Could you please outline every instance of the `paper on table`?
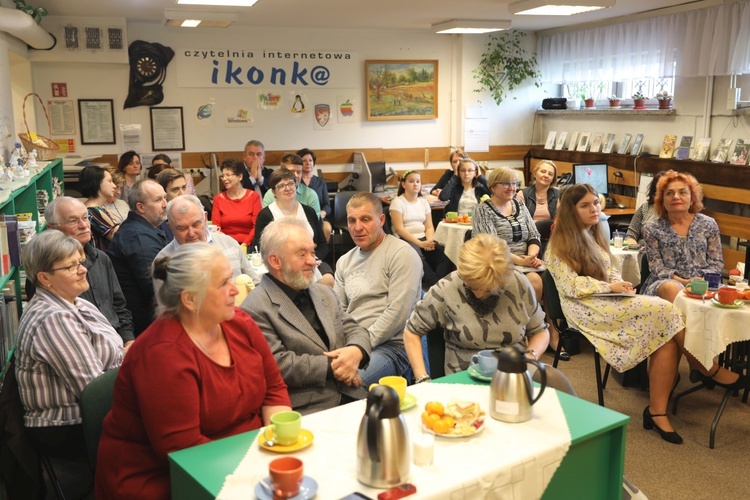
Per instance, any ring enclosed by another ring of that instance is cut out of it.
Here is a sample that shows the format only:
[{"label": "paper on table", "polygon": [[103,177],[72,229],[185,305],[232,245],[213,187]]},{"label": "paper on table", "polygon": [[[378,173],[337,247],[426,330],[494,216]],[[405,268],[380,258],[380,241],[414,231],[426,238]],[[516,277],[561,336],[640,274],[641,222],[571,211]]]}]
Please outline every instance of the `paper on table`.
[{"label": "paper on table", "polygon": [[[419,498],[479,498],[490,497],[515,499],[540,498],[569,448],[571,439],[567,423],[555,391],[548,389],[534,406],[532,420],[518,424],[509,424],[486,417],[484,431],[475,437],[463,439],[436,439],[434,463],[426,467],[411,466],[409,481],[417,486]],[[303,427],[315,433],[314,445],[293,454],[304,462],[304,474],[315,479],[319,485],[318,498],[340,498],[357,490],[374,499],[380,491],[363,485],[356,480],[356,446],[358,427],[365,410],[365,400],[352,403],[303,417]],[[408,392],[418,398],[418,408],[403,414],[411,435],[421,432],[421,407],[430,400],[448,402],[453,398],[478,402],[487,413],[489,400],[489,386],[425,383],[409,387]],[[268,463],[279,455],[261,450],[256,439],[234,473],[227,477],[218,498],[222,500],[246,499],[251,497],[255,482],[266,474]],[[334,460],[337,467],[330,467]]]}]

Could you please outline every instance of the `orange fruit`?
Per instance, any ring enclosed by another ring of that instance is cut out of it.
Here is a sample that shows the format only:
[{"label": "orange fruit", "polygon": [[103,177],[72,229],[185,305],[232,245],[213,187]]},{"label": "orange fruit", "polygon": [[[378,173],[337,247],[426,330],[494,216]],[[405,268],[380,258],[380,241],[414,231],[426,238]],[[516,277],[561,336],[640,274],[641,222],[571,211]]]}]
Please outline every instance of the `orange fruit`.
[{"label": "orange fruit", "polygon": [[447,434],[452,428],[447,420],[440,419],[436,421],[433,425],[432,430],[437,434]]},{"label": "orange fruit", "polygon": [[449,429],[451,429],[455,426],[455,422],[453,418],[452,417],[448,415],[444,415],[441,419],[440,421],[444,423],[448,426]]},{"label": "orange fruit", "polygon": [[421,418],[423,423],[426,427],[431,428],[432,424],[432,419],[430,419],[430,413],[426,411],[422,413]]},{"label": "orange fruit", "polygon": [[442,403],[438,402],[428,402],[425,406],[425,410],[430,413],[440,416],[444,415],[444,407]]}]

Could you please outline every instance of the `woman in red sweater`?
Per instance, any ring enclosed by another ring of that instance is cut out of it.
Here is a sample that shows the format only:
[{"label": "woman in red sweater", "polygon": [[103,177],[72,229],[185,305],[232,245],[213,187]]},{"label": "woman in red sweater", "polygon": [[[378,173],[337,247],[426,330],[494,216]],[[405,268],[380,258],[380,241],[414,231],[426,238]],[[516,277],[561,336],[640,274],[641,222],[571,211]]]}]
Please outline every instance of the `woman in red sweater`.
[{"label": "woman in red sweater", "polygon": [[220,249],[204,242],[181,246],[172,256],[159,259],[154,263],[154,277],[164,281],[158,293],[159,317],[132,346],[117,376],[112,410],[105,419],[98,452],[95,489],[96,499],[133,498],[165,499],[170,497],[168,454],[174,451],[255,429],[268,424],[273,413],[292,409],[287,389],[267,342],[254,321],[242,310],[234,307],[234,297],[239,293],[233,282],[230,264]]},{"label": "woman in red sweater", "polygon": [[260,197],[255,191],[243,188],[241,183],[244,172],[243,164],[233,159],[223,161],[221,166],[222,180],[225,190],[214,198],[212,212],[212,223],[220,228],[221,232],[232,237],[241,244],[249,245],[253,242],[255,235],[256,220],[262,208]]}]

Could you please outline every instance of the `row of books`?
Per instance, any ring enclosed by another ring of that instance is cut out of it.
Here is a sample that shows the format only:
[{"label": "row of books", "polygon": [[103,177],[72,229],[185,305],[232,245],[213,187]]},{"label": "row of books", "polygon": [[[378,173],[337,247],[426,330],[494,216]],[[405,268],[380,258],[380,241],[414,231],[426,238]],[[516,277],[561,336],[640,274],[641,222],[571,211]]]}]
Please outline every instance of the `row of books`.
[{"label": "row of books", "polygon": [[[750,158],[750,142],[737,138],[732,155],[728,155],[732,147],[733,139],[723,138],[708,159],[711,138],[702,138],[693,146],[693,136],[682,136],[678,146],[676,135],[666,135],[659,153],[659,158],[672,158],[699,161],[710,161],[716,163],[728,163],[738,165],[747,165]],[[559,133],[552,131],[548,134],[545,149],[565,150],[587,152],[614,153],[616,136],[612,133],[605,134],[601,133],[580,132],[573,132],[568,143],[568,134],[565,130]],[[624,134],[615,153],[637,155],[641,152],[644,134],[637,134],[631,146],[632,134]]]},{"label": "row of books", "polygon": [[16,343],[16,339],[18,323],[18,314],[16,305],[15,282],[11,279],[2,291],[0,291],[0,358],[4,367],[8,360],[9,352]]},{"label": "row of books", "polygon": [[[545,144],[545,149],[549,149],[562,150],[566,149],[571,151],[613,153],[615,144],[616,135],[612,133],[605,134],[601,133],[581,132],[573,132],[570,137],[567,149],[565,146],[568,139],[568,135],[567,131],[563,131],[558,134],[554,131],[550,131]],[[619,147],[616,149],[617,154],[623,154],[638,155],[641,151],[644,135],[642,134],[637,134],[631,147],[632,134],[625,134],[619,143]]]}]

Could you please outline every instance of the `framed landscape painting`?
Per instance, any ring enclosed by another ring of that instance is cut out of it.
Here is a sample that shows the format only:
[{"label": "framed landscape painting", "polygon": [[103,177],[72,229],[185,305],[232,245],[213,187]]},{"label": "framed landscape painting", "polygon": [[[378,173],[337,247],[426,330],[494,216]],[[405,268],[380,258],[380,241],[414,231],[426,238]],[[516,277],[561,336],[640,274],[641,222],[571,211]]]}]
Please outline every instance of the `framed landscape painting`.
[{"label": "framed landscape painting", "polygon": [[438,89],[437,85],[438,69],[438,60],[374,60],[366,62],[366,72],[367,120],[399,120],[436,119],[438,115]]}]

